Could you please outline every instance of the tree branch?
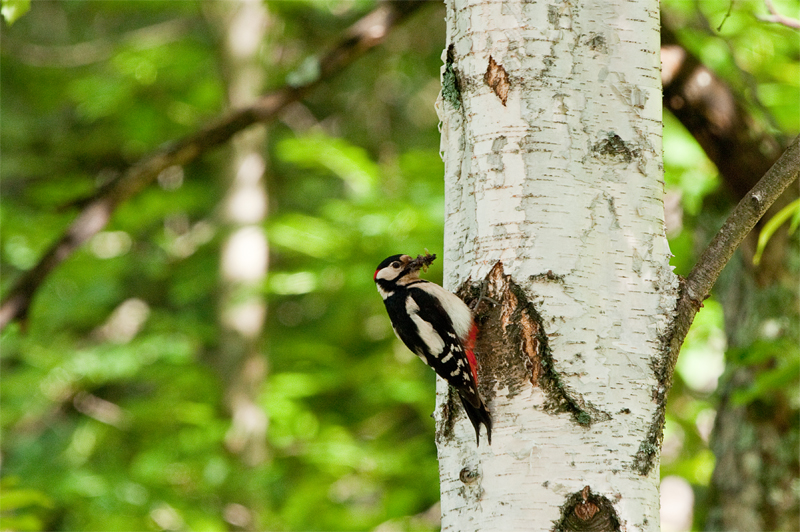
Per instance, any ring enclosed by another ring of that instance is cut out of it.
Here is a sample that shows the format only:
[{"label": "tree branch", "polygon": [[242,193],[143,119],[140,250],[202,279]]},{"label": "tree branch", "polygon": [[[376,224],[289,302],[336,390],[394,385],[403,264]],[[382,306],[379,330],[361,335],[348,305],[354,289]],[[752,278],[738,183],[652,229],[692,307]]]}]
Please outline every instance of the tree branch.
[{"label": "tree branch", "polygon": [[681,288],[677,305],[673,331],[670,339],[667,384],[671,383],[680,348],[696,315],[724,267],[740,244],[768,209],[789,185],[797,179],[800,174],[800,135],[792,141],[787,149],[779,159],[738,204],[704,252],[686,279],[681,281]]},{"label": "tree branch", "polygon": [[160,46],[176,41],[192,30],[195,20],[182,18],[167,21],[130,31],[112,40],[107,38],[67,45],[43,45],[24,42],[1,35],[2,53],[28,65],[38,67],[73,68],[103,61],[111,58],[120,45],[133,47],[138,50],[142,50]]},{"label": "tree branch", "polygon": [[134,196],[153,182],[160,173],[168,167],[187,164],[211,149],[225,143],[235,134],[256,123],[272,121],[289,104],[299,100],[308,92],[324,81],[337,74],[363,54],[383,42],[391,28],[427,3],[422,1],[391,1],[382,4],[348,29],[343,39],[319,60],[316,77],[296,86],[288,86],[263,96],[252,105],[235,111],[217,122],[142,159],[127,169],[118,180],[89,201],[59,239],[44,255],[34,267],[23,274],[16,282],[0,304],[0,331],[12,320],[25,320],[33,297],[37,289],[52,271],[82,245],[106,226],[117,206]]},{"label": "tree branch", "polygon": [[764,0],[765,5],[770,12],[772,16],[758,16],[759,20],[780,24],[793,29],[800,29],[800,20],[785,16],[777,10],[771,0]]}]

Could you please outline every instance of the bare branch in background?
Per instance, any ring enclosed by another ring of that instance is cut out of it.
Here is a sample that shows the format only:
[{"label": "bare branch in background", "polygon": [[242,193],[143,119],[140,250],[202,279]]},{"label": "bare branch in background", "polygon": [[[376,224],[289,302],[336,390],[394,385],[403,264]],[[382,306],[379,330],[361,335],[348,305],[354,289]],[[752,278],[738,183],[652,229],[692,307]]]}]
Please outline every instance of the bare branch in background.
[{"label": "bare branch in background", "polygon": [[154,181],[161,172],[170,167],[189,163],[211,149],[225,143],[235,134],[256,123],[264,123],[275,119],[284,108],[300,99],[312,89],[340,72],[364,53],[382,43],[393,27],[427,3],[420,1],[394,1],[383,3],[348,29],[342,39],[319,60],[313,76],[294,86],[289,85],[263,96],[252,105],[237,110],[198,132],[146,156],[123,172],[121,177],[99,195],[88,201],[76,218],[33,268],[25,272],[14,284],[0,304],[0,331],[13,320],[25,320],[33,297],[37,289],[52,271],[82,245],[105,227],[117,207],[140,192]]},{"label": "bare branch in background", "polygon": [[773,166],[741,200],[706,249],[688,276],[682,283],[672,335],[670,339],[670,356],[668,372],[671,381],[680,348],[696,315],[724,267],[729,261],[735,251],[767,210],[791,183],[795,181],[800,173],[800,136],[798,136]]},{"label": "bare branch in background", "polygon": [[780,24],[790,28],[800,30],[800,20],[791,18],[783,15],[777,11],[771,0],[764,0],[765,5],[771,14],[771,16],[758,16],[759,20]]},{"label": "bare branch in background", "polygon": [[100,62],[110,59],[119,47],[128,46],[141,50],[158,47],[179,40],[192,30],[197,21],[182,18],[163,22],[131,31],[113,40],[105,38],[67,45],[40,45],[0,36],[3,53],[31,66],[38,67],[72,68]]}]

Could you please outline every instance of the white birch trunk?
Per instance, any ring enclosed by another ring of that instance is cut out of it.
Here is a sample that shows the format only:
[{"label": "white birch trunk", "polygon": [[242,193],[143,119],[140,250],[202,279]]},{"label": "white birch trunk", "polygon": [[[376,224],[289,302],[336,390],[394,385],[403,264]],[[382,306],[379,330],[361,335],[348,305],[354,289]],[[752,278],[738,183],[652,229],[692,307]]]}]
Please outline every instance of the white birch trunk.
[{"label": "white birch trunk", "polygon": [[670,254],[664,230],[659,43],[659,6],[656,0],[600,0],[577,2],[447,0],[447,52],[439,103],[446,179],[445,286],[474,301],[484,279],[488,299],[478,304],[480,385],[494,418],[493,443],[476,445],[472,428],[440,379],[436,414],[443,531],[579,530],[585,528],[632,531],[659,529],[658,463],[665,389],[656,374],[667,349],[662,340],[670,324],[677,295],[677,280],[669,265]]}]

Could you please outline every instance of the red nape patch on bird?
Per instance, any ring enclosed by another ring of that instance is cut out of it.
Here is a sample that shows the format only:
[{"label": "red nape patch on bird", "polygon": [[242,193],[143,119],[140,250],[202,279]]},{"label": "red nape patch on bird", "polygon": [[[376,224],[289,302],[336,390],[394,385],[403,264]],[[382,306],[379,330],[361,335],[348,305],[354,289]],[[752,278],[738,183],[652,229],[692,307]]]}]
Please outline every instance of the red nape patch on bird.
[{"label": "red nape patch on bird", "polygon": [[373,279],[375,280],[377,277],[379,271],[380,271],[379,269],[375,271]]},{"label": "red nape patch on bird", "polygon": [[466,354],[476,385],[478,384],[477,369],[477,361],[474,352],[474,347],[476,342],[477,330],[477,326],[473,323],[465,343],[465,348]]}]

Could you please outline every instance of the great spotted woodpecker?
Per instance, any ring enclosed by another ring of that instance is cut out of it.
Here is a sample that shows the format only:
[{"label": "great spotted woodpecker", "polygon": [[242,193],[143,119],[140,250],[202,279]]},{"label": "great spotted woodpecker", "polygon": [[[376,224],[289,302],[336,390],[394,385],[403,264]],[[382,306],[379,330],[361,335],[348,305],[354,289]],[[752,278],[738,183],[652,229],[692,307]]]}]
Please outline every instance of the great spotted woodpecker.
[{"label": "great spotted woodpecker", "polygon": [[410,350],[416,354],[440,376],[456,389],[466,412],[474,428],[479,446],[481,422],[486,426],[488,442],[491,446],[491,434],[492,420],[478,390],[477,364],[474,352],[477,330],[470,308],[459,298],[437,284],[419,278],[419,272],[433,261],[436,255],[419,256],[416,260],[407,255],[398,254],[388,257],[378,265],[373,278],[382,297],[396,335]]}]

